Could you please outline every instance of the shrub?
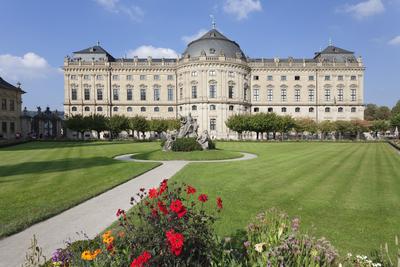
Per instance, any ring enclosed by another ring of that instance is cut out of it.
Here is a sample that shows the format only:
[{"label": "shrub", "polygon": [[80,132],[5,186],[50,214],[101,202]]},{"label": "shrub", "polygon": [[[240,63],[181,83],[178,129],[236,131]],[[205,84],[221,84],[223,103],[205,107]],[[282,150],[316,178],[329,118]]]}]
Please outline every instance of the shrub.
[{"label": "shrub", "polygon": [[290,221],[286,214],[273,209],[263,213],[260,213],[252,223],[247,226],[247,239],[246,245],[248,258],[250,263],[262,263],[263,265],[282,266],[329,266],[333,265],[338,256],[335,250],[328,241],[322,238],[317,240],[315,238],[300,234],[299,231],[300,221],[296,218]]},{"label": "shrub", "polygon": [[185,152],[191,151],[202,150],[202,149],[201,145],[197,142],[196,138],[178,138],[173,142],[172,147],[172,151],[187,151]]},{"label": "shrub", "polygon": [[[69,257],[68,266],[205,266],[210,266],[218,245],[212,226],[216,219],[215,214],[207,214],[204,207],[209,200],[206,194],[196,194],[196,189],[188,185],[168,184],[165,179],[158,188],[152,188],[147,192],[143,189],[130,201],[137,204],[132,213],[128,215],[122,210],[118,210],[117,215],[122,231],[108,231],[94,240],[82,242],[77,245],[69,246],[63,254],[74,254]],[[222,210],[222,200],[217,197],[216,210]]]}]

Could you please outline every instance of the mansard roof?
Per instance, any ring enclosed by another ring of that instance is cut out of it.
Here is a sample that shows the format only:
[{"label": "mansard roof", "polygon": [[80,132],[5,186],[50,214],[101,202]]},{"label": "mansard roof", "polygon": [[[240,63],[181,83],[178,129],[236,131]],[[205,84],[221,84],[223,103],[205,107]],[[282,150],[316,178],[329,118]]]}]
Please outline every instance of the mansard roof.
[{"label": "mansard roof", "polygon": [[323,50],[324,51],[319,52],[319,54],[354,54],[354,52],[343,49],[332,45],[330,45]]},{"label": "mansard roof", "polygon": [[99,45],[96,45],[79,51],[73,52],[75,54],[87,54],[89,55],[94,54],[101,55],[101,54],[105,55],[108,59],[114,59],[114,57],[103,48]]},{"label": "mansard roof", "polygon": [[24,91],[19,87],[17,87],[9,83],[0,77],[0,89],[4,89],[18,91],[22,93],[25,93],[25,91]]}]

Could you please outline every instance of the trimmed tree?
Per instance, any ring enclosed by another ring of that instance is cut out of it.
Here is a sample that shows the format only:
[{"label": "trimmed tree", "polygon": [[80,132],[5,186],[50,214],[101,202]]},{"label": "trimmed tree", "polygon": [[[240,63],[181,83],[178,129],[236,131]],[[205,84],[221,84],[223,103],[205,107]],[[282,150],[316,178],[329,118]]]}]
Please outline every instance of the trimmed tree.
[{"label": "trimmed tree", "polygon": [[228,119],[225,123],[226,125],[229,129],[238,133],[238,139],[240,140],[242,139],[242,135],[244,131],[248,131],[250,129],[248,121],[249,117],[248,115],[237,114],[228,118]]},{"label": "trimmed tree", "polygon": [[89,120],[82,116],[83,115],[77,114],[79,115],[73,115],[66,120],[65,121],[66,128],[67,128],[73,131],[77,132],[81,134],[81,138],[84,139],[84,132],[88,130],[89,130]]},{"label": "trimmed tree", "polygon": [[143,138],[145,138],[145,131],[146,133],[149,129],[149,123],[146,119],[145,117],[136,115],[135,117],[130,118],[129,123],[129,127],[132,131],[136,131],[138,139],[140,139],[140,133],[144,134],[143,135]]},{"label": "trimmed tree", "polygon": [[110,117],[108,121],[107,122],[107,127],[109,130],[111,134],[110,133],[110,138],[113,139],[118,136],[119,133],[125,130],[128,130],[129,128],[129,123],[128,119],[124,116],[119,115],[115,115],[111,117]]},{"label": "trimmed tree", "polygon": [[318,128],[322,135],[322,139],[326,139],[327,135],[332,132],[335,131],[336,128],[334,123],[329,121],[323,121],[318,124]]},{"label": "trimmed tree", "polygon": [[87,116],[88,124],[89,124],[88,127],[89,129],[95,131],[97,134],[97,138],[100,139],[100,132],[105,131],[108,129],[107,124],[108,119],[103,115],[99,114],[94,114],[88,117]]},{"label": "trimmed tree", "polygon": [[283,142],[284,138],[284,133],[288,133],[291,129],[292,130],[295,125],[295,121],[294,120],[291,116],[287,115],[283,116],[278,116],[276,127],[279,133],[280,131],[281,135],[281,139]]},{"label": "trimmed tree", "polygon": [[149,121],[149,127],[150,131],[156,132],[158,134],[158,138],[160,138],[162,133],[162,132],[166,132],[168,129],[168,122],[167,120],[159,119],[153,119]]}]

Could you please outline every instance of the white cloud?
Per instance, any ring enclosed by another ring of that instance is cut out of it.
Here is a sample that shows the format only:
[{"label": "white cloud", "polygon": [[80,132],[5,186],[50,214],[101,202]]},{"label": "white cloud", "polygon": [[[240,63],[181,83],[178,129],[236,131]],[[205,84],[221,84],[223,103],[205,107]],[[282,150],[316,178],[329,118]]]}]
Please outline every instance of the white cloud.
[{"label": "white cloud", "polygon": [[248,17],[248,14],[252,12],[260,11],[262,10],[261,1],[259,0],[225,0],[225,3],[223,8],[226,13],[235,15],[238,20],[244,19]]},{"label": "white cloud", "polygon": [[388,44],[393,45],[400,45],[400,35],[399,35],[395,37],[388,42]]},{"label": "white cloud", "polygon": [[138,22],[142,20],[144,16],[144,12],[143,11],[139,6],[133,5],[125,5],[120,2],[120,0],[94,0],[94,1],[105,9],[111,12],[119,14],[124,14],[128,16],[131,19]]},{"label": "white cloud", "polygon": [[129,50],[127,56],[130,57],[138,56],[140,58],[146,58],[150,56],[154,58],[175,58],[179,56],[179,54],[174,50],[169,48],[155,47],[151,45],[143,45],[133,50]]},{"label": "white cloud", "polygon": [[4,54],[0,55],[0,75],[8,78],[15,81],[19,80],[28,79],[44,78],[51,73],[57,71],[51,67],[44,58],[32,52],[29,52],[21,57],[8,54]]},{"label": "white cloud", "polygon": [[379,14],[384,12],[385,10],[382,0],[367,0],[354,5],[346,5],[340,8],[339,9],[338,11],[351,14],[356,18],[359,19],[364,19],[364,18]]},{"label": "white cloud", "polygon": [[192,35],[186,36],[184,36],[181,38],[184,43],[187,44],[194,40],[195,40],[203,36],[203,35],[207,33],[207,30],[205,29],[200,29],[198,32]]}]

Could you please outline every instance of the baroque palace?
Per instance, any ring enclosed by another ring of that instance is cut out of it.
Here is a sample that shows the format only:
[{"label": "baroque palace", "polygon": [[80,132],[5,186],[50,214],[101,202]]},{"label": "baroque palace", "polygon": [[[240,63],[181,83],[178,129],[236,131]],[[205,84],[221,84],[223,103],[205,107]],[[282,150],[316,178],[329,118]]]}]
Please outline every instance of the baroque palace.
[{"label": "baroque palace", "polygon": [[225,122],[231,115],[242,113],[274,112],[280,115],[290,115],[296,118],[307,117],[317,121],[328,120],[349,120],[364,119],[363,93],[364,89],[364,66],[360,57],[356,58],[352,52],[331,45],[309,58],[247,58],[237,43],[222,35],[215,27],[200,38],[191,42],[180,58],[115,58],[99,45],[75,52],[72,57],[66,57],[64,61],[65,115],[69,116],[77,114],[88,115],[96,113],[108,116],[119,115],[131,116],[140,115],[150,118],[174,118],[190,114],[199,123],[199,132],[207,130],[213,138],[233,138],[237,136],[226,127]]}]

